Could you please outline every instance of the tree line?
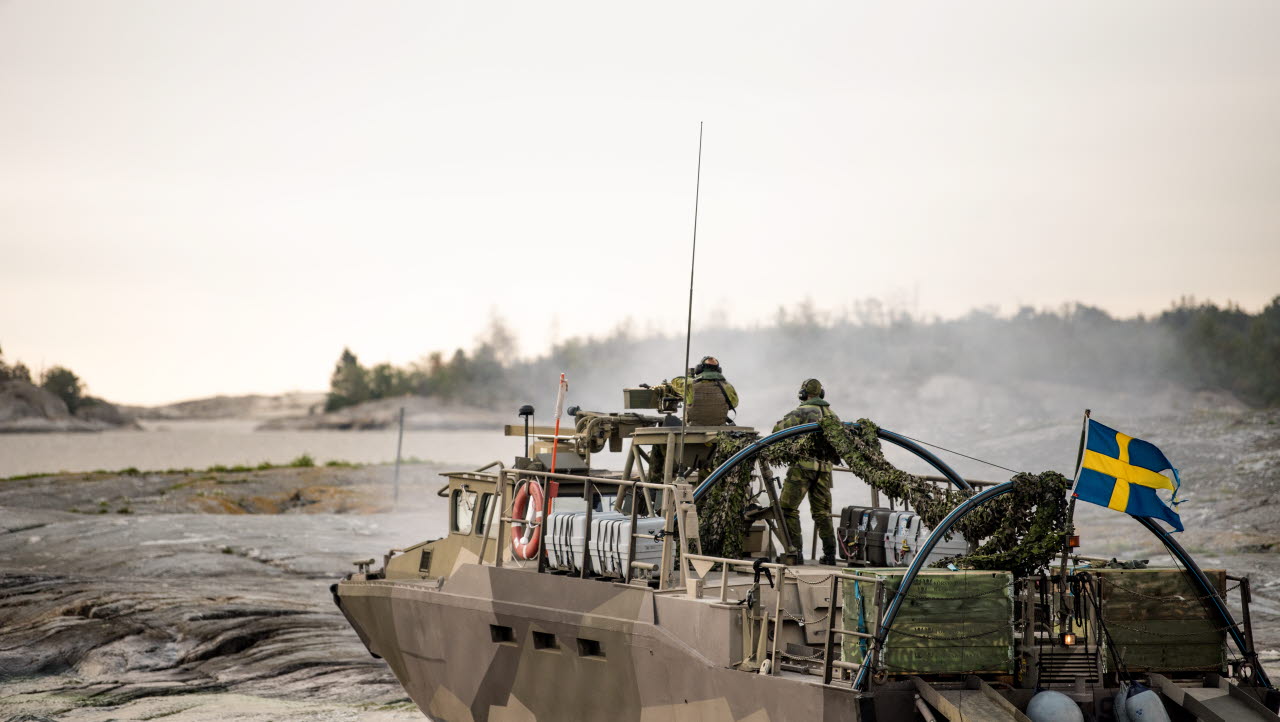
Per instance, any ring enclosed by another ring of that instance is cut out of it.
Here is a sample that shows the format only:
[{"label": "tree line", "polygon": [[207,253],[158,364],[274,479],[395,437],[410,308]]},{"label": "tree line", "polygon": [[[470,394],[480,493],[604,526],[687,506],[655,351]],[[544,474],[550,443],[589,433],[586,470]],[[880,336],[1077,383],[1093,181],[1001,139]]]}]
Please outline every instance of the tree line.
[{"label": "tree line", "polygon": [[495,318],[484,336],[470,354],[459,347],[447,360],[442,352],[432,352],[420,361],[401,367],[383,362],[370,367],[364,366],[349,348],[344,348],[333,371],[324,411],[331,411],[372,400],[412,395],[437,398],[446,401],[463,401],[476,405],[485,406],[510,398],[513,391],[511,369],[515,361],[515,336],[502,320]]},{"label": "tree line", "polygon": [[78,409],[97,403],[102,403],[99,399],[86,395],[85,386],[79,377],[69,369],[56,365],[42,372],[39,376],[38,382],[34,380],[30,368],[19,360],[10,366],[5,360],[0,348],[0,382],[17,381],[37,385],[61,399],[66,405],[70,413],[75,414]]},{"label": "tree line", "polygon": [[[1172,381],[1190,389],[1229,391],[1248,406],[1280,406],[1280,299],[1279,295],[1260,311],[1252,314],[1232,304],[1222,306],[1185,297],[1157,316],[1118,318],[1094,306],[1072,303],[1056,309],[1022,308],[1006,317],[990,309],[979,309],[957,319],[925,318],[873,301],[862,302],[838,314],[817,312],[810,303],[780,311],[771,324],[754,328],[717,327],[698,331],[698,346],[710,349],[750,349],[729,360],[728,375],[752,362],[762,369],[794,366],[797,349],[836,368],[872,370],[909,381],[940,373],[995,380],[1077,383],[1104,389],[1140,390]],[[684,342],[674,334],[635,335],[625,323],[603,338],[569,338],[535,359],[517,359],[513,333],[496,317],[472,351],[457,350],[448,357],[438,351],[404,368],[385,363],[366,368],[349,349],[344,349],[334,369],[326,411],[367,401],[410,394],[483,406],[520,397],[524,389],[546,386],[562,370],[584,383],[607,374],[609,387],[678,374],[680,369],[641,364],[636,360],[670,356],[669,349]]]}]

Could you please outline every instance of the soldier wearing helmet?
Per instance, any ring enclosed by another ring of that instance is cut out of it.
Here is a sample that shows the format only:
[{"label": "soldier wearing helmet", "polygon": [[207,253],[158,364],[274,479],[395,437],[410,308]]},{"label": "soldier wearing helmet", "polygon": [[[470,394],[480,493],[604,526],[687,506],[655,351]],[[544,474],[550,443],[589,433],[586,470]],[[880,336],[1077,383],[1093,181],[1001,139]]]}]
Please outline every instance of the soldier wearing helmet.
[{"label": "soldier wearing helmet", "polygon": [[[696,367],[690,370],[688,376],[681,376],[652,387],[662,395],[680,399],[685,405],[685,420],[689,426],[717,426],[733,424],[728,414],[736,409],[740,399],[733,386],[725,379],[718,359],[713,356],[704,356]],[[651,452],[650,469],[651,481],[661,481],[665,451],[659,446],[655,446]],[[711,470],[706,464],[708,457],[698,469],[700,478],[704,478]]]},{"label": "soldier wearing helmet", "polygon": [[[790,467],[784,482],[780,501],[789,537],[798,544],[803,540],[799,518],[799,505],[807,493],[816,533],[822,541],[823,553],[820,564],[835,565],[836,542],[831,516],[831,504],[832,463],[826,461],[804,460]],[[773,431],[818,421],[827,417],[838,419],[824,398],[825,392],[820,381],[812,378],[803,382],[798,394],[801,404],[776,424]]]},{"label": "soldier wearing helmet", "polygon": [[686,407],[687,424],[694,426],[716,426],[730,423],[729,412],[735,411],[739,401],[737,392],[724,376],[717,358],[712,356],[704,356],[689,376],[673,378],[669,385],[674,394],[682,398]]}]

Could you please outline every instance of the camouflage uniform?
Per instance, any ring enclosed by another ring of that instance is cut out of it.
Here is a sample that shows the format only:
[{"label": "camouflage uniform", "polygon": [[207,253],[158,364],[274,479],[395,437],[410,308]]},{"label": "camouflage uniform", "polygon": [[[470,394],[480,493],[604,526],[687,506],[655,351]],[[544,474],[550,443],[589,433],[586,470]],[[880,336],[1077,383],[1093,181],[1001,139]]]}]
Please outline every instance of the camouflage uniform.
[{"label": "camouflage uniform", "polygon": [[[785,478],[779,503],[782,509],[788,533],[794,543],[802,546],[802,534],[799,517],[799,505],[807,493],[809,497],[810,512],[815,524],[815,530],[821,539],[824,559],[834,561],[836,550],[836,542],[831,515],[832,500],[831,491],[833,465],[828,461],[804,460],[790,467]],[[825,417],[838,418],[830,408],[830,404],[818,396],[822,389],[821,384],[811,378],[802,389],[810,396],[775,425],[774,432],[794,426],[816,422]]]},{"label": "camouflage uniform", "polygon": [[[687,384],[688,377],[678,376],[656,388],[683,398],[688,424],[692,426],[717,426],[729,424],[728,411],[736,409],[740,399],[735,389],[720,371],[705,370],[692,377],[692,382]],[[650,481],[661,483],[665,451],[656,445],[651,452]],[[712,470],[704,462],[698,469],[699,478],[705,478]]]},{"label": "camouflage uniform", "polygon": [[[692,377],[692,382],[686,386],[686,377],[682,376],[674,378],[668,383],[672,391],[683,398],[691,425],[725,425],[728,421],[727,411],[736,409],[739,402],[738,394],[732,385],[727,381],[722,373],[708,370]],[[706,423],[698,423],[693,420],[700,415],[698,403],[699,399],[708,405],[714,405],[714,411],[709,412],[712,418],[705,419]],[[718,401],[723,401],[726,408],[723,419],[715,420],[721,407]]]}]

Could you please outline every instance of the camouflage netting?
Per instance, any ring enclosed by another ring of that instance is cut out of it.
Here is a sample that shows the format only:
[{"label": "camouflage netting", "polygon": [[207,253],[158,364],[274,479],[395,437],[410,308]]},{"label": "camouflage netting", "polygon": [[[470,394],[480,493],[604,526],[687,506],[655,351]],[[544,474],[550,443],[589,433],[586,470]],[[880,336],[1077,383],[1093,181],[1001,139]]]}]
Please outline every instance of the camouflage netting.
[{"label": "camouflage netting", "polygon": [[[821,420],[821,433],[806,434],[774,444],[739,466],[699,502],[700,532],[705,553],[736,558],[742,554],[747,527],[741,512],[750,500],[750,489],[756,459],[774,466],[788,466],[807,458],[844,463],[853,473],[884,495],[913,509],[930,528],[935,528],[949,512],[976,492],[943,488],[894,467],[884,456],[874,422],[861,418],[856,429],[831,418]],[[975,509],[954,527],[968,539],[987,539],[974,554],[938,562],[935,567],[953,563],[962,568],[1011,571],[1020,576],[1031,574],[1047,565],[1062,548],[1066,532],[1068,479],[1056,472],[1048,471],[1038,474],[1020,473],[1013,476],[1014,490]],[[755,433],[729,432],[720,436],[711,466],[715,468],[760,437]]]}]

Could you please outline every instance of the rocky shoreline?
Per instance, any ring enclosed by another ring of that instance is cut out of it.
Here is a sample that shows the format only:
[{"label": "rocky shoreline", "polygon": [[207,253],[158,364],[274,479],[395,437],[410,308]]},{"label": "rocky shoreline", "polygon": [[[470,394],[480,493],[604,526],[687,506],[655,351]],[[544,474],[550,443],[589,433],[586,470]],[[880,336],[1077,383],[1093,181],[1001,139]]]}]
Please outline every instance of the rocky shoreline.
[{"label": "rocky shoreline", "polygon": [[370,656],[331,601],[328,585],[352,569],[352,560],[376,556],[408,539],[438,534],[445,526],[443,505],[431,505],[440,469],[416,464],[400,471],[404,504],[391,507],[389,467],[278,469],[264,471],[63,475],[0,482],[0,705],[7,720],[138,720],[164,717],[183,722],[234,718],[253,720],[422,720],[385,664]]},{"label": "rocky shoreline", "polygon": [[0,433],[28,433],[95,432],[114,429],[141,429],[135,419],[111,403],[95,398],[84,398],[73,414],[62,399],[46,390],[25,381],[11,380],[0,382]]},{"label": "rocky shoreline", "polygon": [[[438,496],[440,464],[402,466],[400,503],[392,505],[390,466],[62,474],[0,480],[0,704],[5,722],[141,720],[161,717],[178,722],[202,722],[225,719],[289,722],[308,720],[422,720],[383,661],[372,659],[332,603],[328,586],[350,570],[355,559],[378,558],[389,549],[445,533],[448,512]],[[1270,673],[1280,679],[1280,506],[1280,412],[1193,414],[1145,421],[1139,426],[1179,449],[1188,503],[1181,508],[1188,530],[1179,539],[1205,568],[1223,568],[1252,578],[1254,636]],[[1076,516],[1086,555],[1169,563],[1168,556],[1121,514],[1081,504]],[[1032,449],[1038,437],[1021,435],[1017,446]]]},{"label": "rocky shoreline", "polygon": [[[398,426],[400,410],[404,409],[406,430],[421,431],[483,429],[501,428],[503,423],[512,423],[514,414],[486,408],[443,402],[433,398],[417,396],[405,396],[366,402],[331,412],[278,417],[265,420],[255,430],[264,431],[362,430],[394,429]],[[514,404],[507,404],[512,410],[518,407]]]}]

